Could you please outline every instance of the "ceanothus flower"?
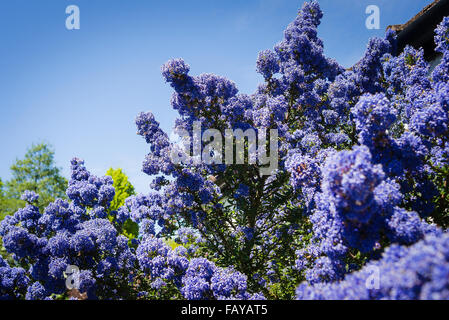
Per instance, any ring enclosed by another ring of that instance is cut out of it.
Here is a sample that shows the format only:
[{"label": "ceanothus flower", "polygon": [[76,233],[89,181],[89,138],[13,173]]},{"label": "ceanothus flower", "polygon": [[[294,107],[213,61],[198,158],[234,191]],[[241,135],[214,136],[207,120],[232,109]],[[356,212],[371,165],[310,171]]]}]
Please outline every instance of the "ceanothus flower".
[{"label": "ceanothus flower", "polygon": [[169,62],[162,66],[161,70],[163,75],[167,82],[174,82],[179,79],[186,76],[190,70],[190,66],[183,61],[183,59],[174,59],[169,61]]},{"label": "ceanothus flower", "polygon": [[411,118],[410,123],[410,128],[415,131],[424,136],[438,137],[445,134],[448,130],[448,126],[447,124],[449,120],[448,114],[441,106],[437,105],[431,105],[429,106],[417,111]]},{"label": "ceanothus flower", "polygon": [[371,156],[366,147],[355,147],[352,152],[343,151],[336,154],[327,160],[326,164],[323,168],[323,175],[325,178],[322,183],[322,189],[330,198],[335,204],[336,208],[350,221],[364,223],[368,222],[377,209],[375,204],[373,191],[380,183],[384,177],[381,166],[371,164]]},{"label": "ceanothus flower", "polygon": [[26,300],[43,300],[47,298],[47,294],[46,290],[42,284],[38,282],[34,282],[30,287],[29,285],[26,295]]},{"label": "ceanothus flower", "polygon": [[[17,299],[24,295],[27,289],[27,287],[30,281],[26,274],[26,272],[23,268],[19,268],[15,267],[11,268],[4,260],[0,258],[0,301],[1,300]],[[1,266],[2,264],[5,266]]]},{"label": "ceanothus flower", "polygon": [[210,286],[210,281],[217,269],[217,267],[211,262],[204,258],[196,258],[191,260],[184,276],[182,280],[183,287],[181,289],[182,294],[186,299],[191,300],[212,299],[212,294]]},{"label": "ceanothus flower", "polygon": [[13,253],[19,258],[33,257],[39,254],[42,245],[37,236],[29,232],[25,228],[15,226],[10,229],[8,233],[3,236],[3,245],[8,252]]},{"label": "ceanothus flower", "polygon": [[437,235],[430,235],[408,248],[394,245],[386,249],[380,260],[371,262],[359,271],[347,275],[343,281],[331,283],[321,283],[311,286],[303,282],[297,289],[297,298],[306,300],[317,299],[345,300],[349,299],[366,300],[371,299],[412,300],[445,300],[449,298],[449,237],[447,233]]},{"label": "ceanothus flower", "polygon": [[274,52],[270,50],[264,50],[259,53],[257,60],[257,72],[264,76],[267,79],[271,78],[273,74],[276,74],[279,70],[279,66],[277,60],[277,58]]},{"label": "ceanothus flower", "polygon": [[228,269],[220,269],[217,273],[216,271],[211,279],[211,289],[216,299],[220,300],[230,299],[235,300],[246,300],[249,296],[247,292],[247,280],[246,276],[239,272],[230,268]]},{"label": "ceanothus flower", "polygon": [[33,191],[27,190],[22,194],[21,199],[29,203],[34,203],[38,201],[39,197],[40,196]]},{"label": "ceanothus flower", "polygon": [[[423,50],[408,46],[398,53],[395,33],[388,30],[384,39],[372,38],[362,59],[348,71],[324,54],[324,46],[317,29],[323,16],[318,1],[307,1],[285,30],[282,40],[271,50],[260,51],[255,68],[265,79],[252,94],[239,94],[236,84],[227,78],[207,73],[190,76],[190,66],[181,59],[169,60],[161,69],[164,78],[174,90],[170,103],[180,116],[175,121],[175,131],[193,137],[196,124],[201,123],[201,134],[212,127],[221,130],[278,129],[278,169],[270,176],[260,176],[261,164],[205,163],[181,150],[162,129],[152,113],[141,112],[136,118],[137,132],[150,146],[141,171],[155,177],[150,187],[154,191],[129,197],[121,208],[111,210],[110,205],[115,196],[112,178],[92,175],[81,159],[73,158],[66,200],[57,198],[42,211],[38,206],[38,194],[25,191],[21,198],[29,204],[0,221],[0,234],[4,248],[17,267],[0,258],[0,299],[51,299],[57,296],[76,300],[76,290],[68,292],[65,282],[67,266],[79,267],[79,298],[97,299],[172,298],[197,299],[264,299],[261,290],[270,298],[292,297],[298,283],[297,297],[307,299],[448,299],[448,235],[439,226],[447,227],[447,167],[449,163],[449,43],[448,39],[449,17],[436,28],[436,50],[442,54],[441,63],[431,72]],[[206,144],[202,136],[185,141],[189,151]],[[365,283],[379,269],[379,289],[369,289]],[[172,161],[172,153],[187,159],[181,163]]]},{"label": "ceanothus flower", "polygon": [[435,51],[443,53],[449,51],[449,17],[445,17],[435,30],[435,42],[436,46]]},{"label": "ceanothus flower", "polygon": [[218,267],[213,263],[204,258],[193,258],[190,262],[188,267],[182,280],[183,287],[181,289],[182,294],[186,299],[193,300],[198,300],[211,299],[215,298],[220,300],[227,299],[264,299],[263,295],[259,293],[255,297],[247,292],[247,280],[246,276],[231,268],[224,269]]},{"label": "ceanothus flower", "polygon": [[351,110],[359,133],[359,143],[369,146],[372,151],[378,148],[386,147],[389,143],[388,136],[388,130],[396,120],[397,115],[395,109],[391,107],[390,103],[384,94],[378,94],[374,95],[366,95],[362,96],[356,106]]},{"label": "ceanothus flower", "polygon": [[[399,187],[394,181],[386,179],[381,165],[372,163],[372,158],[368,148],[364,146],[357,146],[349,151],[342,151],[329,155],[322,169],[321,192],[316,194],[315,198],[316,208],[310,218],[314,233],[310,247],[297,252],[298,258],[295,266],[300,270],[306,270],[305,276],[308,282],[313,284],[338,280],[346,273],[345,266],[345,261],[349,248],[354,248],[364,253],[370,253],[375,251],[382,239],[382,235],[386,233],[391,241],[407,244],[415,242],[423,238],[427,234],[435,232],[433,228],[423,221],[414,212],[410,212],[398,207],[402,199]],[[312,264],[308,262],[311,258]]]}]

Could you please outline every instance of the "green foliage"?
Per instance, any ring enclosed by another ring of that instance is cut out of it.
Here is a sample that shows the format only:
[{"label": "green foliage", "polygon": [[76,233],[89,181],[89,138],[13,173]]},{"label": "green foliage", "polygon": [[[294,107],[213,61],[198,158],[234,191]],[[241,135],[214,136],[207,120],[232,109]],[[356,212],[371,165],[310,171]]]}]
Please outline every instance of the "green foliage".
[{"label": "green foliage", "polygon": [[449,166],[446,166],[440,167],[433,167],[435,174],[431,178],[437,187],[439,192],[438,193],[434,200],[435,206],[435,211],[432,216],[435,223],[445,228],[449,227]]},{"label": "green foliage", "polygon": [[[297,212],[292,211],[292,214],[283,231],[282,239],[284,239],[281,245],[280,254],[275,261],[273,269],[274,273],[270,276],[277,279],[277,281],[272,283],[268,286],[268,290],[262,289],[266,298],[278,300],[290,300],[295,298],[296,294],[296,288],[301,282],[305,281],[304,272],[298,272],[295,266],[296,264],[296,251],[304,248],[309,245],[313,235],[312,231],[312,225],[308,217],[302,214],[302,210],[298,210]],[[288,234],[288,226],[294,223],[298,223],[299,225],[295,233],[291,235]],[[254,287],[256,290],[258,287]]]},{"label": "green foliage", "polygon": [[127,219],[129,220],[125,221],[124,225],[121,231],[121,233],[129,239],[131,240],[132,239],[137,238],[139,232],[139,228],[138,224],[131,220],[131,219]]},{"label": "green foliage", "polygon": [[2,180],[0,177],[0,222],[4,217],[5,213],[1,209],[3,208],[5,199],[4,190],[4,185]]},{"label": "green foliage", "polygon": [[169,238],[167,239],[164,240],[164,241],[172,250],[177,249],[175,248],[181,245],[177,243],[173,240],[174,239]]},{"label": "green foliage", "polygon": [[[135,190],[133,186],[130,182],[127,175],[123,172],[124,171],[120,168],[115,169],[111,168],[106,172],[106,175],[111,176],[113,180],[113,185],[115,189],[115,195],[111,203],[110,207],[110,211],[115,211],[125,204],[125,200],[129,197],[135,194]],[[124,223],[123,229],[120,231],[124,235],[129,239],[137,238],[139,228],[137,224],[129,219]],[[114,220],[111,216],[109,220]]]},{"label": "green foliage", "polygon": [[111,176],[113,180],[113,185],[115,189],[115,195],[110,207],[113,211],[119,208],[124,205],[126,199],[130,196],[135,195],[135,191],[133,185],[129,181],[127,176],[121,168],[116,169],[110,168],[106,173],[106,175]]},{"label": "green foliage", "polygon": [[7,181],[5,185],[1,184],[0,209],[0,219],[6,215],[12,214],[25,204],[20,198],[23,192],[27,190],[33,191],[40,195],[38,205],[39,209],[43,210],[46,206],[57,198],[66,198],[65,191],[67,187],[67,181],[60,173],[61,169],[55,166],[54,157],[54,150],[47,144],[42,143],[40,144],[33,144],[27,151],[23,159],[19,159],[11,166],[12,176],[11,180]]}]

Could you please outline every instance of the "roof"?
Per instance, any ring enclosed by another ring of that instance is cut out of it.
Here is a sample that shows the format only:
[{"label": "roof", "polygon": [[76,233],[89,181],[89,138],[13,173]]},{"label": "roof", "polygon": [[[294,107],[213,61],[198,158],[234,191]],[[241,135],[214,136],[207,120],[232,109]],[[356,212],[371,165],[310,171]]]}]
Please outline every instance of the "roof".
[{"label": "roof", "polygon": [[441,0],[434,0],[433,3],[430,4],[425,7],[416,15],[404,24],[391,25],[387,27],[387,29],[391,29],[397,32],[398,33],[400,32],[409,26],[420,17],[423,15],[435,6]]},{"label": "roof", "polygon": [[429,61],[433,60],[438,55],[435,51],[434,36],[434,31],[437,26],[445,16],[449,16],[449,0],[435,0],[425,7],[416,15],[411,19],[405,23],[400,25],[392,25],[387,27],[387,29],[391,29],[397,32],[397,36],[398,52],[402,52],[402,51],[406,45],[410,45],[418,49],[422,47],[424,51],[425,58]]}]

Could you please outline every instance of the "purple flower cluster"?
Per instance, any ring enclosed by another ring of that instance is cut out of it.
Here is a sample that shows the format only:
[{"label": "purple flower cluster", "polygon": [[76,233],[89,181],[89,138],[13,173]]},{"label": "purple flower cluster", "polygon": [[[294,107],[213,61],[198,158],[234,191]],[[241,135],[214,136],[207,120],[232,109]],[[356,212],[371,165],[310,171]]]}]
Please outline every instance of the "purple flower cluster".
[{"label": "purple flower cluster", "polygon": [[394,300],[449,300],[449,234],[442,234],[429,236],[410,247],[394,245],[387,248],[380,259],[369,263],[359,271],[349,274],[341,282],[327,283],[320,283],[312,286],[304,283],[299,286],[296,293],[298,299],[349,300],[385,299]]},{"label": "purple flower cluster", "polygon": [[279,67],[278,62],[276,56],[274,52],[270,50],[264,50],[259,53],[257,61],[257,71],[261,74],[267,79],[271,78],[273,75],[279,72]]},{"label": "purple flower cluster", "polygon": [[18,298],[22,295],[27,292],[27,288],[30,281],[26,274],[25,269],[15,267],[11,268],[7,262],[0,256],[0,300],[13,299]]},{"label": "purple flower cluster", "polygon": [[84,166],[84,161],[74,158],[71,163],[72,167],[72,173],[67,192],[68,198],[73,201],[74,207],[82,211],[84,207],[92,207],[96,216],[99,218],[105,218],[106,214],[105,210],[109,207],[110,203],[114,197],[115,193],[115,189],[112,185],[113,182],[110,176],[97,177],[89,173]]},{"label": "purple flower cluster", "polygon": [[[278,169],[269,176],[261,176],[259,163],[205,163],[189,157],[184,163],[172,163],[171,154],[184,155],[161,128],[152,113],[140,113],[136,119],[137,132],[150,146],[141,171],[154,177],[151,193],[129,197],[116,212],[109,207],[115,193],[112,178],[92,176],[81,159],[73,158],[71,178],[67,191],[68,201],[57,199],[42,212],[37,208],[38,195],[28,190],[21,197],[28,204],[0,223],[2,244],[18,266],[11,266],[0,258],[0,298],[52,299],[58,295],[69,298],[65,282],[65,271],[70,265],[79,267],[79,292],[89,298],[122,299],[253,299],[274,298],[329,299],[448,299],[448,237],[445,229],[449,224],[448,174],[449,170],[449,45],[448,40],[449,18],[445,18],[436,31],[435,41],[442,58],[441,63],[431,72],[422,50],[408,46],[400,53],[396,52],[396,36],[389,30],[384,39],[371,38],[364,56],[352,69],[346,70],[324,55],[323,43],[318,37],[317,28],[323,16],[318,1],[307,1],[285,31],[283,39],[270,50],[260,51],[255,68],[265,79],[252,95],[240,94],[232,81],[213,74],[189,75],[190,67],[181,59],[169,60],[162,68],[163,78],[175,89],[170,103],[180,116],[175,123],[175,132],[188,132],[193,139],[186,143],[191,150],[207,143],[194,136],[194,126],[200,122],[202,133],[211,128],[221,130],[278,129]],[[365,281],[379,271],[380,287],[370,290]],[[132,237],[127,233],[130,225],[137,229]]]},{"label": "purple flower cluster", "polygon": [[22,194],[21,199],[29,203],[34,203],[38,201],[39,197],[39,195],[32,191],[27,190]]},{"label": "purple flower cluster", "polygon": [[247,291],[247,281],[246,276],[241,273],[230,268],[225,269],[217,267],[214,263],[204,258],[194,258],[191,262],[182,280],[183,286],[181,290],[185,298],[190,300],[211,299],[225,300],[230,299],[234,300],[237,299],[241,300],[254,299],[260,300],[264,298],[262,294],[249,295]]},{"label": "purple flower cluster", "polygon": [[[69,267],[76,266],[79,270],[79,292],[85,294],[88,299],[114,299],[138,297],[157,298],[168,298],[162,292],[174,296],[184,294],[186,298],[192,297],[190,289],[184,288],[184,282],[189,284],[188,270],[194,268],[195,260],[189,261],[197,251],[203,239],[192,229],[184,228],[177,231],[183,245],[173,250],[160,238],[165,234],[163,230],[168,218],[165,212],[164,196],[156,193],[147,196],[139,195],[128,198],[123,206],[116,212],[110,210],[109,206],[114,194],[114,189],[110,177],[96,177],[86,170],[81,160],[75,158],[72,162],[72,175],[67,192],[70,202],[58,199],[49,205],[42,214],[36,206],[29,204],[24,208],[20,209],[12,216],[8,216],[0,223],[0,235],[3,239],[3,246],[21,266],[29,265],[28,269],[14,267],[12,269],[4,259],[0,258],[0,298],[5,299],[23,298],[28,299],[52,299],[59,295],[66,295],[68,291],[66,284],[66,273]],[[236,272],[226,272],[205,259],[218,272],[209,288],[213,298],[227,298],[232,297],[246,299],[254,297],[247,292],[246,277]],[[125,236],[120,234],[124,224],[130,220],[139,223],[139,239],[130,242]],[[29,203],[34,203],[38,197],[35,193],[25,192],[23,196]],[[209,295],[204,293],[203,298]]]},{"label": "purple flower cluster", "polygon": [[[395,32],[388,31],[384,39],[370,39],[365,56],[350,70],[345,70],[323,54],[323,42],[316,36],[322,13],[317,1],[305,2],[296,19],[284,31],[284,39],[272,49],[259,52],[255,69],[266,79],[253,95],[238,95],[234,85],[228,80],[213,75],[188,76],[189,67],[180,59],[169,61],[163,68],[163,75],[175,90],[171,103],[181,116],[176,123],[176,128],[191,131],[193,121],[200,121],[205,127],[222,128],[278,128],[281,166],[286,174],[277,174],[262,181],[253,179],[251,166],[242,170],[231,165],[190,165],[175,168],[171,173],[175,180],[167,183],[164,189],[166,209],[173,217],[178,216],[204,236],[203,244],[220,261],[236,265],[237,269],[266,288],[284,279],[291,279],[295,267],[311,283],[340,279],[354,268],[354,254],[360,257],[355,263],[359,267],[367,260],[374,258],[391,243],[410,244],[420,240],[425,234],[438,232],[438,228],[422,220],[435,213],[434,201],[440,187],[427,178],[436,172],[435,164],[442,168],[447,162],[448,87],[443,75],[444,59],[431,77],[422,51],[407,47],[397,57]],[[438,28],[436,39],[439,50],[446,53],[447,18]],[[236,263],[234,256],[248,256]],[[280,268],[277,259],[285,262]],[[291,250],[283,250],[287,243]]]},{"label": "purple flower cluster", "polygon": [[437,228],[426,223],[414,212],[397,207],[402,199],[398,184],[386,178],[381,165],[372,164],[371,154],[366,146],[356,146],[350,151],[340,151],[328,157],[322,169],[321,192],[315,195],[316,208],[310,218],[313,225],[313,232],[312,245],[304,249],[298,250],[297,268],[306,272],[306,279],[311,283],[316,283],[337,280],[345,274],[346,263],[350,250],[356,249],[365,254],[373,254],[387,240],[383,238],[385,234],[389,241],[408,244],[416,242],[426,234],[438,232]]},{"label": "purple flower cluster", "polygon": [[169,157],[170,153],[170,145],[168,137],[159,127],[159,123],[155,119],[152,113],[145,113],[141,112],[137,117],[135,121],[138,129],[138,134],[145,138],[146,142],[150,144],[151,148],[151,153],[147,155],[144,162],[142,171],[150,175],[159,173],[170,174],[172,169],[172,165]]},{"label": "purple flower cluster", "polygon": [[[23,265],[29,265],[29,270],[23,270],[29,285],[24,298],[31,299],[53,298],[56,294],[63,294],[67,290],[64,275],[68,266],[74,265],[80,269],[80,290],[86,293],[90,299],[98,297],[119,297],[107,288],[111,280],[118,285],[117,274],[127,274],[129,270],[133,268],[135,257],[128,245],[128,239],[118,234],[117,230],[107,218],[109,213],[109,205],[114,195],[114,190],[110,177],[99,178],[92,175],[86,170],[81,160],[75,158],[72,162],[72,176],[67,193],[71,202],[59,199],[49,205],[42,214],[38,208],[29,204],[1,222],[0,233],[3,238],[3,245],[16,261]],[[30,201],[37,199],[37,195],[26,192],[23,196]]]},{"label": "purple flower cluster", "polygon": [[186,249],[183,247],[179,247],[175,250],[171,249],[160,239],[149,236],[142,241],[136,251],[136,255],[142,270],[150,276],[152,282],[151,284],[153,288],[158,289],[167,285],[167,282],[172,282],[176,287],[181,287],[181,279],[186,270],[189,265],[189,261],[186,256]]}]

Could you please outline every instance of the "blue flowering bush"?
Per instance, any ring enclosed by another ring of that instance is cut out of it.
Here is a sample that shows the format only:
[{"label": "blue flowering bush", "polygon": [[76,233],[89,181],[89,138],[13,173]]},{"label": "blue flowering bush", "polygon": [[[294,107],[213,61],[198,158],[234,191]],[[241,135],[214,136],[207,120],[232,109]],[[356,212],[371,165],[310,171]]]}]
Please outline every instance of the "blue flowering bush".
[{"label": "blue flowering bush", "polygon": [[[423,50],[410,47],[396,53],[395,33],[389,30],[384,39],[370,39],[365,56],[349,71],[323,54],[323,44],[316,34],[322,15],[317,0],[305,3],[295,19],[285,30],[284,37],[273,49],[260,52],[255,67],[265,80],[252,95],[241,94],[231,80],[212,74],[190,75],[190,66],[181,59],[170,60],[162,68],[162,74],[173,89],[171,105],[179,114],[174,129],[193,133],[196,122],[200,122],[203,129],[277,129],[279,167],[269,175],[259,175],[260,164],[249,161],[243,164],[208,163],[200,161],[174,162],[170,156],[179,148],[160,127],[152,113],[141,113],[136,117],[137,132],[149,145],[150,153],[144,158],[142,171],[154,177],[150,193],[130,196],[117,211],[110,208],[115,192],[111,176],[96,177],[87,170],[82,160],[73,158],[66,200],[57,199],[41,213],[36,205],[38,195],[28,190],[21,198],[29,204],[1,222],[0,235],[10,260],[0,259],[0,299],[379,299],[449,299],[449,239],[446,229],[449,224],[449,77],[449,18],[444,19],[435,31],[436,50],[443,55],[440,63],[433,71],[425,60]],[[128,238],[125,229],[130,222],[138,226],[138,236]],[[68,285],[73,276],[67,271],[74,265],[78,269],[75,287]],[[378,277],[376,286],[367,285],[375,270]]]}]

